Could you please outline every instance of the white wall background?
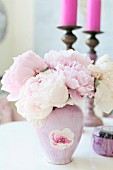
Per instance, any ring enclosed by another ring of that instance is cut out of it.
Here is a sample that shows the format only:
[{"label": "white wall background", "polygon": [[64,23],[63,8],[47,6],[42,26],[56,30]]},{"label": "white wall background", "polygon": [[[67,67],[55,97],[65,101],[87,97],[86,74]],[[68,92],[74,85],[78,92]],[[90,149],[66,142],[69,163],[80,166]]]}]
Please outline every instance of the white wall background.
[{"label": "white wall background", "polygon": [[6,10],[8,19],[8,23],[7,32],[5,38],[1,43],[0,41],[0,75],[2,75],[6,69],[10,66],[13,61],[12,58],[30,49],[33,49],[34,47],[34,1],[32,0],[2,0],[3,3]]},{"label": "white wall background", "polygon": [[[60,10],[61,0],[35,0],[35,18],[36,22],[35,33],[35,51],[39,54],[43,56],[44,53],[51,49],[65,49],[65,45],[62,43],[60,39],[64,32],[60,30],[56,29],[56,28],[60,23]],[[113,59],[113,18],[113,0],[102,0],[102,9],[101,26],[101,30],[105,32],[104,34],[96,36],[100,41],[100,45],[96,48],[99,57],[105,53],[108,53]],[[79,40],[75,43],[74,47],[78,50],[84,53],[88,52],[88,48],[85,44],[85,41],[89,36],[82,33],[83,30],[85,30],[86,12],[86,0],[78,0],[79,4],[78,15],[78,25],[82,26],[83,28],[73,32],[75,32]]]}]

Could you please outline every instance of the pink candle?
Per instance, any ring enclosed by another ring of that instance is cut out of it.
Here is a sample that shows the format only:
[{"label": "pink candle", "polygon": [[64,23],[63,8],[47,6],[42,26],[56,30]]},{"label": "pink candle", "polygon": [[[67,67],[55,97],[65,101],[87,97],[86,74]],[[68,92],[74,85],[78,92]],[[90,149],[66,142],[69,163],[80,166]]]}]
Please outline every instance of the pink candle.
[{"label": "pink candle", "polygon": [[69,26],[74,25],[75,27],[77,20],[77,0],[62,0],[61,15],[61,26]]},{"label": "pink candle", "polygon": [[101,9],[101,0],[87,0],[87,13],[86,26],[86,30],[91,31],[100,31],[100,23]]}]

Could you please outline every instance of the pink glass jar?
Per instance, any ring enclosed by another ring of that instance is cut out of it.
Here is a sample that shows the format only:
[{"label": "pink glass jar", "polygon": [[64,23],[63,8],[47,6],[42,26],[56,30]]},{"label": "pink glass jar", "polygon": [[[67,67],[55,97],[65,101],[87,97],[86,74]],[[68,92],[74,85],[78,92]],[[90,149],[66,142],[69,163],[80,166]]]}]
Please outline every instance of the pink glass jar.
[{"label": "pink glass jar", "polygon": [[113,126],[99,126],[95,128],[93,134],[93,148],[96,153],[100,155],[109,157],[113,157]]}]

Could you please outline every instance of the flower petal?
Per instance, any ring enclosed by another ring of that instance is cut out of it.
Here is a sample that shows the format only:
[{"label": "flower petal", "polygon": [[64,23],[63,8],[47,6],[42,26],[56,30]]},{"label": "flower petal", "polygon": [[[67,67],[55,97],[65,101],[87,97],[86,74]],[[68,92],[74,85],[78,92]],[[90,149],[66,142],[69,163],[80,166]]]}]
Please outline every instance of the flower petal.
[{"label": "flower petal", "polygon": [[98,85],[96,90],[94,102],[95,102],[95,106],[96,106],[102,111],[106,113],[110,113],[113,109],[113,92],[110,92],[112,91],[108,88],[110,87],[107,87],[101,80],[99,84],[100,85]]}]

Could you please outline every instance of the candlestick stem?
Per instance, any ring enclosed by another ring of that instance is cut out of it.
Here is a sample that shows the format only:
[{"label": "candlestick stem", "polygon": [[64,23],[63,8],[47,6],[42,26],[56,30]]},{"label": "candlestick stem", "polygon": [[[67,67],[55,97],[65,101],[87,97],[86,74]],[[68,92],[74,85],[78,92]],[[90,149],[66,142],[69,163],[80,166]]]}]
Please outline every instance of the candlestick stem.
[{"label": "candlestick stem", "polygon": [[[85,117],[84,121],[84,125],[87,126],[91,126],[89,127],[93,126],[96,126],[103,125],[103,124],[102,120],[98,117],[96,115],[94,111],[94,98],[87,98],[86,105],[87,108],[86,109]],[[98,39],[96,38],[96,34],[99,34],[103,32],[91,31],[84,31],[84,33],[89,34],[90,34],[90,38],[86,41],[86,43],[89,47],[90,49],[88,53],[88,54],[91,59],[91,61],[92,59],[94,64],[97,58],[97,55],[95,49],[95,48],[99,43]]]},{"label": "candlestick stem", "polygon": [[75,36],[72,31],[78,29],[82,27],[78,26],[60,26],[56,28],[58,28],[66,31],[66,32],[62,38],[62,41],[66,44],[66,48],[67,50],[72,49],[74,50],[73,45],[77,40],[76,34]]},{"label": "candlestick stem", "polygon": [[[92,32],[91,30],[90,34],[91,32],[91,36],[86,42],[86,43],[90,48],[89,52],[88,53],[91,59],[92,61],[93,59],[94,64],[95,62],[97,58],[97,57],[96,53],[95,48],[99,43],[98,39],[96,37],[96,32]],[[84,32],[87,33],[87,31]]]},{"label": "candlestick stem", "polygon": [[65,35],[62,37],[62,41],[66,44],[67,47],[66,48],[67,50],[72,49],[73,49],[72,45],[76,42],[77,38],[72,32],[72,30],[67,30]]}]

